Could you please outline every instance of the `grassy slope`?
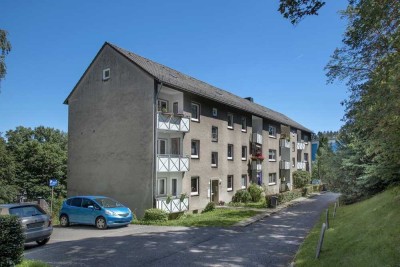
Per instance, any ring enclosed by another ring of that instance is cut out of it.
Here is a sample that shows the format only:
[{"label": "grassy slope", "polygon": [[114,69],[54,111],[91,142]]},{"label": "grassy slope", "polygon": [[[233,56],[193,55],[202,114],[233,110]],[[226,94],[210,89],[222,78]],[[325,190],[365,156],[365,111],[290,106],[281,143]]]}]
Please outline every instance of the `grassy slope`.
[{"label": "grassy slope", "polygon": [[[302,245],[296,256],[296,266],[400,266],[400,197],[399,188],[386,191],[367,200],[352,205],[338,207],[335,219],[330,219],[330,229],[326,231],[320,259],[316,260],[315,255],[316,247],[319,237],[321,226],[325,219],[325,213],[322,215],[320,220],[313,229]],[[332,215],[333,207],[330,207],[330,215]]]}]

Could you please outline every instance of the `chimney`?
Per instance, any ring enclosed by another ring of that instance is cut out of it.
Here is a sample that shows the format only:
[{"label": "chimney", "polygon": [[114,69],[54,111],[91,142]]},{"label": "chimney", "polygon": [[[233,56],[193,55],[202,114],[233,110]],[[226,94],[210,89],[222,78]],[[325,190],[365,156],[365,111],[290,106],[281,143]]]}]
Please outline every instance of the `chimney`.
[{"label": "chimney", "polygon": [[243,98],[251,102],[255,102],[254,101],[252,97],[247,97]]}]

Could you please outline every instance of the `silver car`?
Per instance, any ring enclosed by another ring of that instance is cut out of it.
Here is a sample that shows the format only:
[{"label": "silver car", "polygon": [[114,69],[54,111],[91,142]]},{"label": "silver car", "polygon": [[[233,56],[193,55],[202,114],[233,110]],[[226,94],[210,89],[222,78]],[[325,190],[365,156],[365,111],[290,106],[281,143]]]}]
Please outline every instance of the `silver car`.
[{"label": "silver car", "polygon": [[49,240],[53,230],[51,219],[49,215],[38,205],[33,203],[21,203],[17,204],[0,204],[0,215],[15,215],[19,217],[25,237],[25,243],[36,241],[40,245],[46,244]]}]

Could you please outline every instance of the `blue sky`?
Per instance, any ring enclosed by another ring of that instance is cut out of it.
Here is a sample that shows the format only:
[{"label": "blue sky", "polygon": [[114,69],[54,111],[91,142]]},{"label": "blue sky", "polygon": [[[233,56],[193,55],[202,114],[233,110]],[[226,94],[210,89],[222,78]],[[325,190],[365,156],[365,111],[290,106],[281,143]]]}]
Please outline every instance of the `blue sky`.
[{"label": "blue sky", "polygon": [[63,102],[106,40],[119,46],[242,97],[252,96],[254,101],[284,114],[316,132],[326,130],[338,130],[342,124],[343,108],[339,103],[347,97],[347,90],[343,83],[326,84],[324,68],[335,48],[341,45],[342,35],[345,29],[345,21],[341,20],[338,11],[346,7],[346,0],[329,1],[317,17],[308,17],[297,26],[293,26],[277,12],[278,0],[269,1],[209,0],[197,1],[191,0],[169,1],[107,1],[99,0],[79,1],[75,0],[65,1],[3,0],[1,5],[0,28],[8,31],[13,48],[6,60],[8,74],[1,84],[0,103],[0,133],[19,126],[34,127],[42,125],[68,131],[68,108]]}]

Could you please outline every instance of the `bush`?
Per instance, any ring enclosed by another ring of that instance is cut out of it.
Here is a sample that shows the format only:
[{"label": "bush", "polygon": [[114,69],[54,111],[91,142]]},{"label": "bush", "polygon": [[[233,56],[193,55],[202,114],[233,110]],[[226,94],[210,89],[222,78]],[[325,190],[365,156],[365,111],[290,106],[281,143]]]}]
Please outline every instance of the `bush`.
[{"label": "bush", "polygon": [[21,262],[24,250],[24,236],[22,228],[20,223],[18,217],[14,216],[2,215],[0,217],[0,266],[13,266]]},{"label": "bush", "polygon": [[261,187],[254,183],[251,183],[248,189],[248,193],[249,192],[251,196],[251,200],[254,202],[259,202],[261,199],[263,191],[262,187]]},{"label": "bush", "polygon": [[293,184],[295,188],[301,188],[305,186],[310,183],[310,178],[311,180],[310,174],[309,172],[300,170],[297,171],[293,172]]},{"label": "bush", "polygon": [[162,210],[154,208],[150,209],[147,209],[145,212],[143,219],[143,221],[168,221],[168,213]]},{"label": "bush", "polygon": [[209,202],[206,206],[202,212],[203,213],[209,212],[214,210],[215,208],[215,203],[213,202]]},{"label": "bush", "polygon": [[243,190],[238,190],[232,198],[232,202],[237,203],[246,203],[252,200],[252,196],[250,194],[246,189],[241,189]]},{"label": "bush", "polygon": [[277,195],[278,197],[278,203],[280,204],[288,202],[294,199],[298,198],[302,196],[302,190],[291,190],[293,191],[289,191],[281,193]]}]

